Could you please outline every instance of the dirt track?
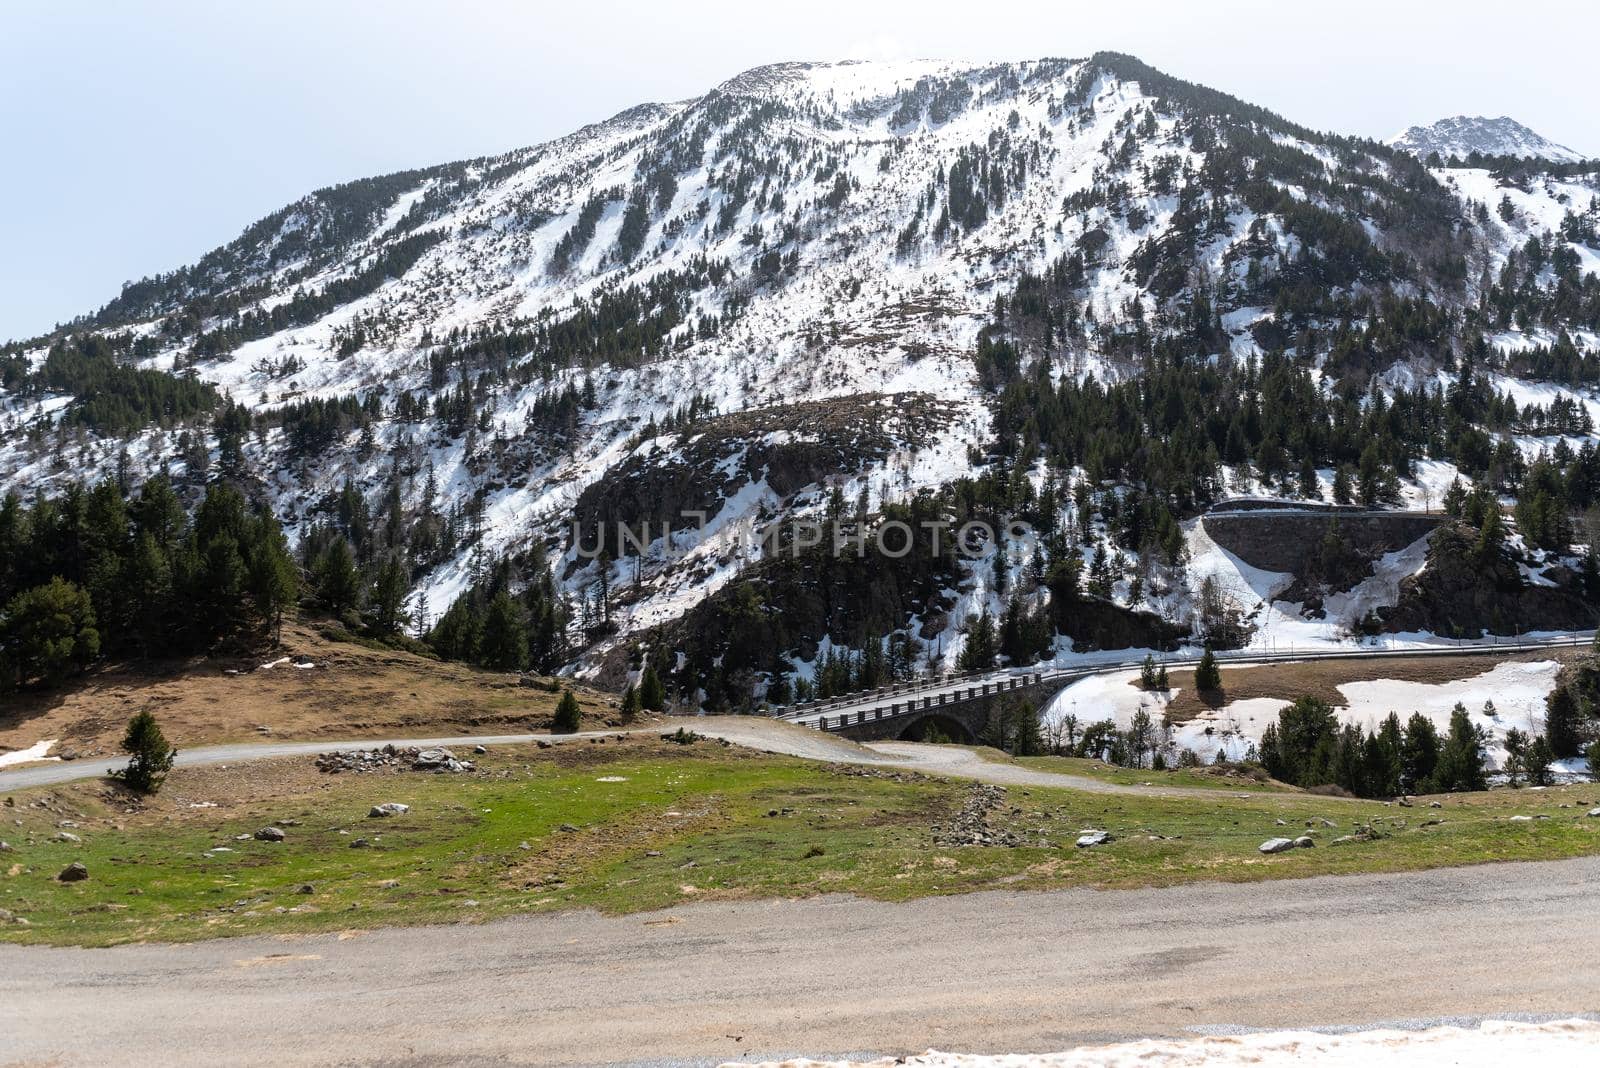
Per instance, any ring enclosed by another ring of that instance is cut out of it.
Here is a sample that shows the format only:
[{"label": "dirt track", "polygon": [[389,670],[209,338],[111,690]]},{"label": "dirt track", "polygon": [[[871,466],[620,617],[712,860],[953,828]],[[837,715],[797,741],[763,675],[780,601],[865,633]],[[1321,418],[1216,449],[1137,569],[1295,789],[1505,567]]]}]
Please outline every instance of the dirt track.
[{"label": "dirt track", "polygon": [[[683,727],[762,751],[814,760],[908,768],[931,774],[1011,785],[1052,786],[1099,793],[1218,797],[1227,796],[1225,791],[1116,784],[1084,776],[1036,770],[987,760],[972,752],[961,748],[886,742],[865,746],[836,736],[761,717],[700,717],[681,721]],[[661,733],[663,725],[565,735],[535,734],[480,735],[449,737],[240,743],[180,750],[177,763],[188,767],[311,754],[346,748],[374,748],[389,744],[400,746],[454,746],[520,744],[541,740],[566,743],[622,733]],[[0,790],[49,785],[100,776],[127,763],[124,758],[37,764],[0,772]]]},{"label": "dirt track", "polygon": [[0,946],[0,1062],[34,1064],[247,1064],[700,1063],[765,1054],[918,1051],[929,1046],[980,1051],[1044,1051],[1086,1042],[1219,1028],[1339,1025],[1518,1012],[1574,1014],[1600,1010],[1600,964],[1583,937],[1600,927],[1600,857],[1566,862],[1439,870],[1418,874],[1112,892],[988,893],[887,904],[840,898],[695,906],[620,918],[570,913],[467,927],[390,929],[364,934],[89,950]]}]

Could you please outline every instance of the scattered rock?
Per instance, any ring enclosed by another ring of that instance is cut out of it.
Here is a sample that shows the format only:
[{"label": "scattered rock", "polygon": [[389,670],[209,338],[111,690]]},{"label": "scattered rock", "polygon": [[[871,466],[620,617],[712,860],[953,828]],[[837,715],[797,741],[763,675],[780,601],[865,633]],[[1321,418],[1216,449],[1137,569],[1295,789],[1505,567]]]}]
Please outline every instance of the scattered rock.
[{"label": "scattered rock", "polygon": [[1533,818],[1532,816],[1519,814],[1509,817],[1509,821],[1514,822],[1531,822]]},{"label": "scattered rock", "polygon": [[933,826],[935,844],[944,847],[956,847],[969,845],[1015,847],[1022,845],[1023,841],[1011,831],[994,828],[988,824],[991,813],[1005,805],[1007,791],[1002,787],[990,784],[973,786],[966,801],[948,826]]},{"label": "scattered rock", "polygon": [[349,848],[358,849],[370,848],[371,843],[365,838],[356,838],[350,843]]},{"label": "scattered rock", "polygon": [[470,771],[474,770],[474,766],[471,762],[459,761],[450,750],[443,748],[432,748],[419,751],[412,760],[411,766],[414,770],[425,771],[432,771],[436,773]]},{"label": "scattered rock", "polygon": [[563,833],[576,833],[579,829],[578,827],[569,823],[563,823],[559,826],[558,830]]},{"label": "scattered rock", "polygon": [[309,895],[315,893],[314,885],[309,883],[300,885],[297,889],[297,893],[304,895]]},{"label": "scattered rock", "polygon": [[409,805],[396,802],[387,802],[373,806],[368,813],[368,818],[380,818],[406,814],[409,810]]},{"label": "scattered rock", "polygon": [[488,752],[486,746],[479,744],[472,749],[475,755],[482,755]]},{"label": "scattered rock", "polygon": [[1115,840],[1111,834],[1102,830],[1086,830],[1076,839],[1076,848],[1087,848],[1107,844]]},{"label": "scattered rock", "polygon": [[1259,851],[1264,854],[1274,854],[1289,850],[1295,847],[1295,840],[1279,837],[1274,837],[1262,843],[1259,847]]},{"label": "scattered rock", "polygon": [[252,837],[256,840],[268,842],[281,842],[285,840],[285,832],[276,826],[269,826],[260,829],[254,833]]},{"label": "scattered rock", "polygon": [[0,853],[13,852],[14,850],[10,843],[0,839]]},{"label": "scattered rock", "polygon": [[1300,836],[1293,841],[1296,848],[1313,848],[1315,844],[1314,840],[1309,836]]},{"label": "scattered rock", "polygon": [[315,765],[319,771],[331,774],[347,772],[363,773],[395,768],[409,768],[413,770],[440,772],[467,772],[475,770],[475,765],[469,761],[458,760],[450,750],[438,747],[426,749],[404,748],[388,745],[378,749],[334,751],[320,754],[315,758]]},{"label": "scattered rock", "polygon": [[1276,826],[1286,826],[1286,820],[1279,818],[1274,821]]},{"label": "scattered rock", "polygon": [[1587,817],[1592,818],[1600,818],[1600,807],[1591,809],[1587,813]]},{"label": "scattered rock", "polygon": [[62,830],[52,837],[52,841],[75,844],[81,843],[81,838],[77,835],[71,832]]},{"label": "scattered rock", "polygon": [[87,867],[82,862],[73,862],[60,872],[56,879],[62,882],[74,882],[86,880],[90,877]]},{"label": "scattered rock", "polygon": [[1429,802],[1429,808],[1442,808],[1441,802],[1435,800]]}]

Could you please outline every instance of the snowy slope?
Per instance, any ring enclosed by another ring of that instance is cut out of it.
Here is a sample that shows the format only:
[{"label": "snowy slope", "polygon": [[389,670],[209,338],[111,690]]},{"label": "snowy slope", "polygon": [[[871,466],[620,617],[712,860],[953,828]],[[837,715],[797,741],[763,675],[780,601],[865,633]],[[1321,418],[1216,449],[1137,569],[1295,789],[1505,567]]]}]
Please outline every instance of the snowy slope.
[{"label": "snowy slope", "polygon": [[[546,145],[321,190],[273,214],[187,270],[130,285],[88,327],[104,335],[139,340],[140,366],[200,377],[260,416],[312,399],[361,398],[381,410],[369,438],[347,431],[323,448],[303,449],[272,422],[242,443],[250,479],[297,536],[331,512],[331,496],[348,478],[374,506],[397,483],[405,510],[472,507],[471,536],[421,576],[420,597],[435,618],[469,582],[476,562],[546,544],[567,594],[580,600],[599,583],[598,566],[578,559],[566,526],[588,488],[692,452],[695,428],[654,433],[694,398],[721,416],[754,413],[719,444],[706,540],[675,561],[659,540],[637,571],[618,567],[620,634],[673,619],[728,581],[746,561],[733,533],[767,515],[818,510],[832,487],[876,505],[959,479],[991,439],[990,408],[971,359],[979,330],[1021,273],[1080,256],[1088,339],[1050,352],[1052,375],[1129,375],[1107,338],[1178,315],[1197,286],[1207,287],[1231,352],[1249,356],[1277,313],[1258,298],[1259,277],[1318,256],[1266,193],[1355,223],[1376,247],[1415,267],[1412,242],[1460,250],[1473,269],[1461,294],[1422,267],[1401,280],[1357,278],[1344,284],[1356,295],[1381,285],[1469,302],[1479,276],[1595,198],[1592,176],[1503,185],[1485,170],[1431,171],[1372,142],[1326,137],[1118,56],[1003,64],[924,62],[782,64],[749,71],[690,101],[642,105]],[[126,440],[50,431],[72,397],[1,394],[0,484],[23,491],[114,469],[123,450],[132,477],[161,467],[183,475],[182,427],[146,429]],[[767,473],[739,461],[811,404],[874,397],[898,411],[937,410],[938,421],[848,454],[808,485],[777,491]],[[1399,217],[1421,199],[1439,219],[1505,198],[1514,211],[1476,228]],[[1435,499],[1454,471],[1434,464],[1407,493]],[[455,426],[434,405],[462,393],[473,417]],[[1510,329],[1494,340],[1508,349],[1548,341],[1547,334]],[[1448,385],[1452,371],[1421,364],[1391,372]],[[1600,252],[1571,241],[1586,271],[1600,270]],[[45,357],[44,339],[22,353],[33,367]],[[551,419],[564,393],[584,400]],[[1170,607],[1181,613],[1192,591],[1176,589]]]},{"label": "snowy slope", "polygon": [[1549,140],[1509,117],[1455,116],[1426,125],[1413,126],[1390,140],[1392,145],[1421,157],[1437,152],[1443,160],[1453,156],[1463,159],[1475,152],[1485,156],[1509,156],[1528,159],[1541,159],[1559,162],[1576,162],[1586,158],[1583,154]]}]

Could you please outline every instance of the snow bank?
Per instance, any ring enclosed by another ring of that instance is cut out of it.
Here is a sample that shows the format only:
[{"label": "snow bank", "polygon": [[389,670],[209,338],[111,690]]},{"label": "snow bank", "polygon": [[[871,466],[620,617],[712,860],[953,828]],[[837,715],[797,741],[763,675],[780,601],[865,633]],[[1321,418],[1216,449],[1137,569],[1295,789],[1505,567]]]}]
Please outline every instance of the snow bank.
[{"label": "snow bank", "polygon": [[60,758],[47,755],[50,749],[57,743],[58,739],[49,739],[41,741],[26,749],[4,753],[0,753],[0,767],[3,767],[35,761],[52,760],[59,760]]},{"label": "snow bank", "polygon": [[1595,1063],[1600,1056],[1600,1023],[1582,1018],[1540,1023],[1486,1021],[1474,1028],[1444,1026],[1418,1030],[1375,1030],[1341,1034],[1289,1031],[1172,1040],[1160,1039],[1079,1048],[1056,1054],[971,1055],[929,1051],[919,1056],[877,1059],[869,1062],[793,1060],[765,1063],[767,1068],[888,1068],[899,1065],[935,1068],[1188,1068],[1202,1064],[1210,1068],[1312,1065],[1323,1068],[1502,1068],[1506,1065],[1542,1063],[1563,1064]]},{"label": "snow bank", "polygon": [[[1504,741],[1507,730],[1515,727],[1531,735],[1544,733],[1545,700],[1554,687],[1561,665],[1555,660],[1506,663],[1476,677],[1439,684],[1417,683],[1383,679],[1342,684],[1337,688],[1348,700],[1348,707],[1340,710],[1340,721],[1359,723],[1369,730],[1375,729],[1392,710],[1404,719],[1418,711],[1437,725],[1442,733],[1447,732],[1452,708],[1458,701],[1466,706],[1473,722],[1484,728],[1487,736],[1486,748],[1492,767],[1501,768],[1505,757]],[[1493,716],[1483,714],[1485,703],[1493,702]]]},{"label": "snow bank", "polygon": [[[1505,757],[1504,738],[1513,727],[1532,735],[1544,733],[1545,699],[1554,687],[1561,665],[1555,660],[1504,663],[1479,675],[1441,683],[1423,683],[1381,678],[1340,684],[1337,688],[1346,700],[1334,710],[1341,723],[1356,723],[1371,732],[1393,711],[1404,721],[1419,712],[1446,734],[1454,704],[1461,702],[1486,735],[1486,752],[1491,768],[1502,769]],[[1137,669],[1083,679],[1061,690],[1041,711],[1042,722],[1052,725],[1068,714],[1076,715],[1081,726],[1109,718],[1124,730],[1142,707],[1159,726],[1178,689],[1155,694],[1137,688]],[[1241,759],[1294,696],[1241,699],[1199,713],[1196,717],[1171,729],[1170,742],[1176,750],[1192,749],[1207,763],[1223,749],[1229,759]],[[1486,715],[1483,708],[1492,701],[1493,715]],[[1558,770],[1581,770],[1577,765],[1569,769],[1558,763]]]}]

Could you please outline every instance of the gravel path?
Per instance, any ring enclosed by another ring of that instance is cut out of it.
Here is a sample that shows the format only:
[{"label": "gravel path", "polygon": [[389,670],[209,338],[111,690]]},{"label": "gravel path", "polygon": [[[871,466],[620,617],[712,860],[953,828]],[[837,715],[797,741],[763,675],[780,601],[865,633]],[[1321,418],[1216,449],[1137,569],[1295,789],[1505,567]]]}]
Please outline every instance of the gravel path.
[{"label": "gravel path", "polygon": [[[338,749],[378,748],[388,744],[417,747],[527,744],[542,740],[563,743],[622,733],[663,733],[681,725],[705,735],[763,751],[813,760],[905,768],[926,773],[1008,785],[1054,786],[1091,792],[1210,797],[1228,796],[1227,791],[1115,784],[1083,776],[1034,770],[986,759],[972,751],[962,748],[890,742],[863,745],[837,736],[762,717],[700,717],[622,731],[584,732],[569,735],[525,734],[290,742],[257,742],[200,747],[178,752],[177,765],[192,767],[315,754]],[[125,759],[48,763],[0,772],[0,791],[63,783],[102,776],[126,763]]]},{"label": "gravel path", "polygon": [[29,1064],[300,1065],[703,1063],[791,1054],[898,1053],[933,1047],[974,1051],[1049,1051],[1087,1042],[1251,1028],[1355,1025],[1514,1013],[1576,1014],[1597,1010],[1600,963],[1583,936],[1600,928],[1600,857],[1581,860],[1296,881],[1129,891],[990,892],[889,904],[842,898],[699,905],[616,919],[581,913],[512,919],[483,925],[91,950],[0,947],[0,1062]]}]

